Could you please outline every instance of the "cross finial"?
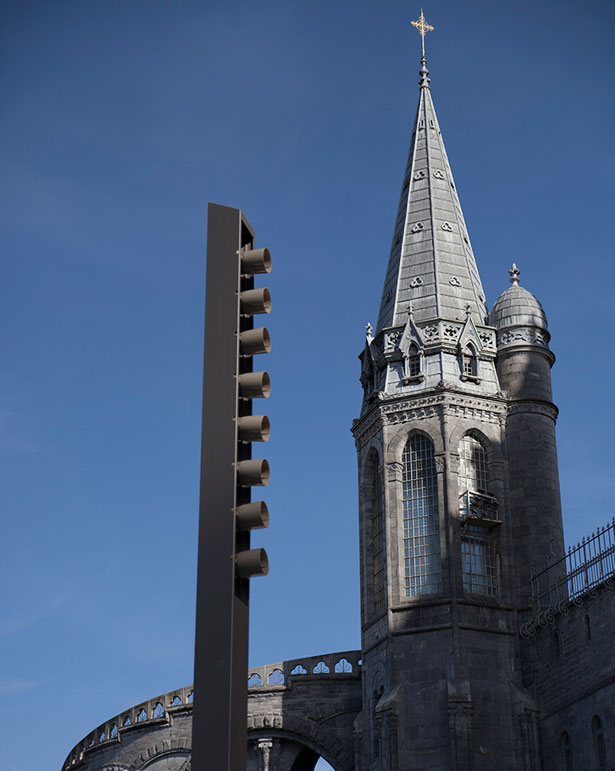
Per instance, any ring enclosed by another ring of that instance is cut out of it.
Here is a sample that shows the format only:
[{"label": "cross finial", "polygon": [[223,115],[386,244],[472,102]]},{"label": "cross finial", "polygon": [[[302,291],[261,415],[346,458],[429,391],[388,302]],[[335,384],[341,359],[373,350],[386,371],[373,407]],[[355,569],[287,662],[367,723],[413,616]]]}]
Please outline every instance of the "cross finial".
[{"label": "cross finial", "polygon": [[366,337],[371,338],[372,336],[373,329],[372,324],[368,322],[365,326],[366,332]]},{"label": "cross finial", "polygon": [[520,272],[515,263],[514,262],[508,272],[511,277],[510,282],[514,285],[519,285],[519,278]]},{"label": "cross finial", "polygon": [[422,8],[421,13],[419,20],[410,22],[419,32],[421,36],[422,42],[422,59],[425,59],[425,46],[424,44],[425,34],[430,31],[434,31],[434,27],[428,24],[425,19]]},{"label": "cross finial", "polygon": [[412,303],[409,303],[407,307],[407,312],[408,316],[412,317],[414,312],[413,305]]}]

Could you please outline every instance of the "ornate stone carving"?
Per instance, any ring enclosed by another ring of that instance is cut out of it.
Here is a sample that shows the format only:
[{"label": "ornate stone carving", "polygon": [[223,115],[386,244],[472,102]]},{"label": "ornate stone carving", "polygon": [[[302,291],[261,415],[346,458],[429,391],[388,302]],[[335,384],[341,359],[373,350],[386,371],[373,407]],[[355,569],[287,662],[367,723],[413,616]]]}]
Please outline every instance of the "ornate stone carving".
[{"label": "ornate stone carving", "polygon": [[423,285],[423,279],[419,276],[415,276],[410,283],[410,286],[413,288],[419,287]]},{"label": "ornate stone carving", "polygon": [[461,286],[461,282],[459,280],[456,276],[453,276],[449,281],[450,286],[459,287]]},{"label": "ornate stone carving", "polygon": [[453,228],[451,224],[447,222],[443,222],[441,226],[441,230],[448,232],[453,232]]},{"label": "ornate stone carving", "polygon": [[422,330],[423,336],[426,340],[431,340],[437,337],[438,333],[438,329],[436,325],[429,325]]},{"label": "ornate stone carving", "polygon": [[392,482],[401,480],[403,464],[402,463],[393,461],[394,462],[386,462],[386,471],[387,481]]},{"label": "ornate stone carving", "polygon": [[433,417],[437,414],[437,410],[433,407],[419,407],[419,408],[407,410],[386,414],[384,418],[387,425],[391,425],[408,422]]},{"label": "ornate stone carving", "polygon": [[270,757],[271,751],[273,747],[273,741],[270,739],[262,739],[258,741],[258,748],[262,754],[263,771],[269,771],[270,767]]},{"label": "ornate stone carving", "polygon": [[386,333],[385,337],[384,348],[385,353],[389,353],[393,351],[398,345],[402,334],[402,330],[394,330]]},{"label": "ornate stone carving", "polygon": [[493,346],[494,342],[494,338],[492,333],[487,331],[479,332],[479,337],[483,344],[487,346]]},{"label": "ornate stone carving", "polygon": [[498,345],[506,346],[507,345],[521,344],[525,343],[538,345],[544,347],[548,347],[548,337],[543,331],[530,327],[519,327],[499,333],[497,339]]},{"label": "ornate stone carving", "polygon": [[459,334],[459,329],[449,324],[443,328],[443,334],[444,338],[451,340],[456,340]]},{"label": "ornate stone carving", "polygon": [[433,174],[434,178],[443,180],[447,178],[446,177],[443,171],[439,169],[434,169]]},{"label": "ornate stone carving", "polygon": [[423,223],[421,222],[417,222],[412,226],[411,231],[411,232],[416,233],[420,232],[425,229],[423,228],[425,227]]},{"label": "ornate stone carving", "polygon": [[417,181],[426,177],[426,171],[421,169],[416,172],[413,177],[414,180]]}]

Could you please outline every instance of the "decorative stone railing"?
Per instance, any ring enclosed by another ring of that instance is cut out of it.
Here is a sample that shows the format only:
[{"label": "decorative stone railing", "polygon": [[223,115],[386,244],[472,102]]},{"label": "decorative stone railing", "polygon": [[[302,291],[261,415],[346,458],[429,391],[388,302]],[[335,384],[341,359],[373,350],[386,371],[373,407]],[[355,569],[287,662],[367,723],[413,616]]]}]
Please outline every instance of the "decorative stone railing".
[{"label": "decorative stone railing", "polygon": [[360,678],[361,663],[361,651],[348,651],[291,660],[274,664],[249,669],[248,678],[249,691],[256,691],[274,688],[284,688],[291,685],[293,681],[302,681],[326,678]]},{"label": "decorative stone railing", "polygon": [[193,686],[188,686],[151,699],[141,703],[123,712],[100,725],[73,748],[63,765],[63,769],[69,769],[83,760],[88,752],[119,742],[121,734],[134,729],[154,724],[164,724],[169,722],[169,716],[178,711],[192,708],[193,700]]},{"label": "decorative stone railing", "polygon": [[[91,732],[72,749],[63,765],[63,771],[73,768],[82,762],[89,753],[121,741],[121,735],[129,731],[148,726],[168,724],[173,713],[193,708],[194,686],[187,686],[145,701],[111,718]],[[338,653],[296,659],[248,669],[248,689],[250,693],[291,687],[294,680],[308,681],[326,678],[360,679],[361,651],[347,651]]]}]

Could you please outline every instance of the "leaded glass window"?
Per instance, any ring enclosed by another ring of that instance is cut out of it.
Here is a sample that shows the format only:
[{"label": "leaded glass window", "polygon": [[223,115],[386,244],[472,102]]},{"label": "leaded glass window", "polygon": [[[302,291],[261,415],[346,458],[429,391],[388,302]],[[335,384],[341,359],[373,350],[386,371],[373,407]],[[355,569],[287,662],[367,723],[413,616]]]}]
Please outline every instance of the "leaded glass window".
[{"label": "leaded glass window", "polygon": [[[494,500],[489,494],[489,483],[487,455],[481,443],[474,436],[466,435],[461,440],[459,450],[460,459],[459,480],[460,506],[460,518],[463,523],[461,534],[462,579],[465,592],[478,594],[495,595],[497,587],[496,557],[494,533],[487,525],[497,517],[497,511],[491,504]],[[483,524],[474,524],[477,520],[484,519]],[[476,492],[483,495],[471,495]]]},{"label": "leaded glass window", "polygon": [[374,611],[381,610],[385,604],[386,549],[385,545],[386,541],[384,507],[384,488],[382,476],[382,471],[379,467],[379,457],[374,453],[371,459],[373,486],[371,523],[372,553],[373,597]]},{"label": "leaded glass window", "polygon": [[404,528],[405,591],[406,597],[441,592],[441,566],[437,479],[433,444],[428,437],[416,434],[408,440],[403,453],[403,506]]},{"label": "leaded glass window", "polygon": [[459,449],[460,457],[460,473],[459,477],[460,493],[469,489],[479,492],[488,493],[489,484],[489,480],[487,460],[487,455],[481,443],[474,437],[470,435],[465,435],[461,440]]}]

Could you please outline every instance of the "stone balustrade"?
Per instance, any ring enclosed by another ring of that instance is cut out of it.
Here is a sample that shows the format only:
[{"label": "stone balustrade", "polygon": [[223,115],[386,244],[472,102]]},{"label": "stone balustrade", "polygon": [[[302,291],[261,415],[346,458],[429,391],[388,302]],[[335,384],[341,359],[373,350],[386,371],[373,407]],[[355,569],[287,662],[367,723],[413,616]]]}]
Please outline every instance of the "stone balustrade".
[{"label": "stone balustrade", "polygon": [[299,678],[303,680],[326,677],[360,678],[361,658],[361,652],[355,650],[321,655],[290,660],[269,665],[250,668],[248,674],[248,682],[249,690],[272,688],[284,688],[291,685],[293,680]]}]

